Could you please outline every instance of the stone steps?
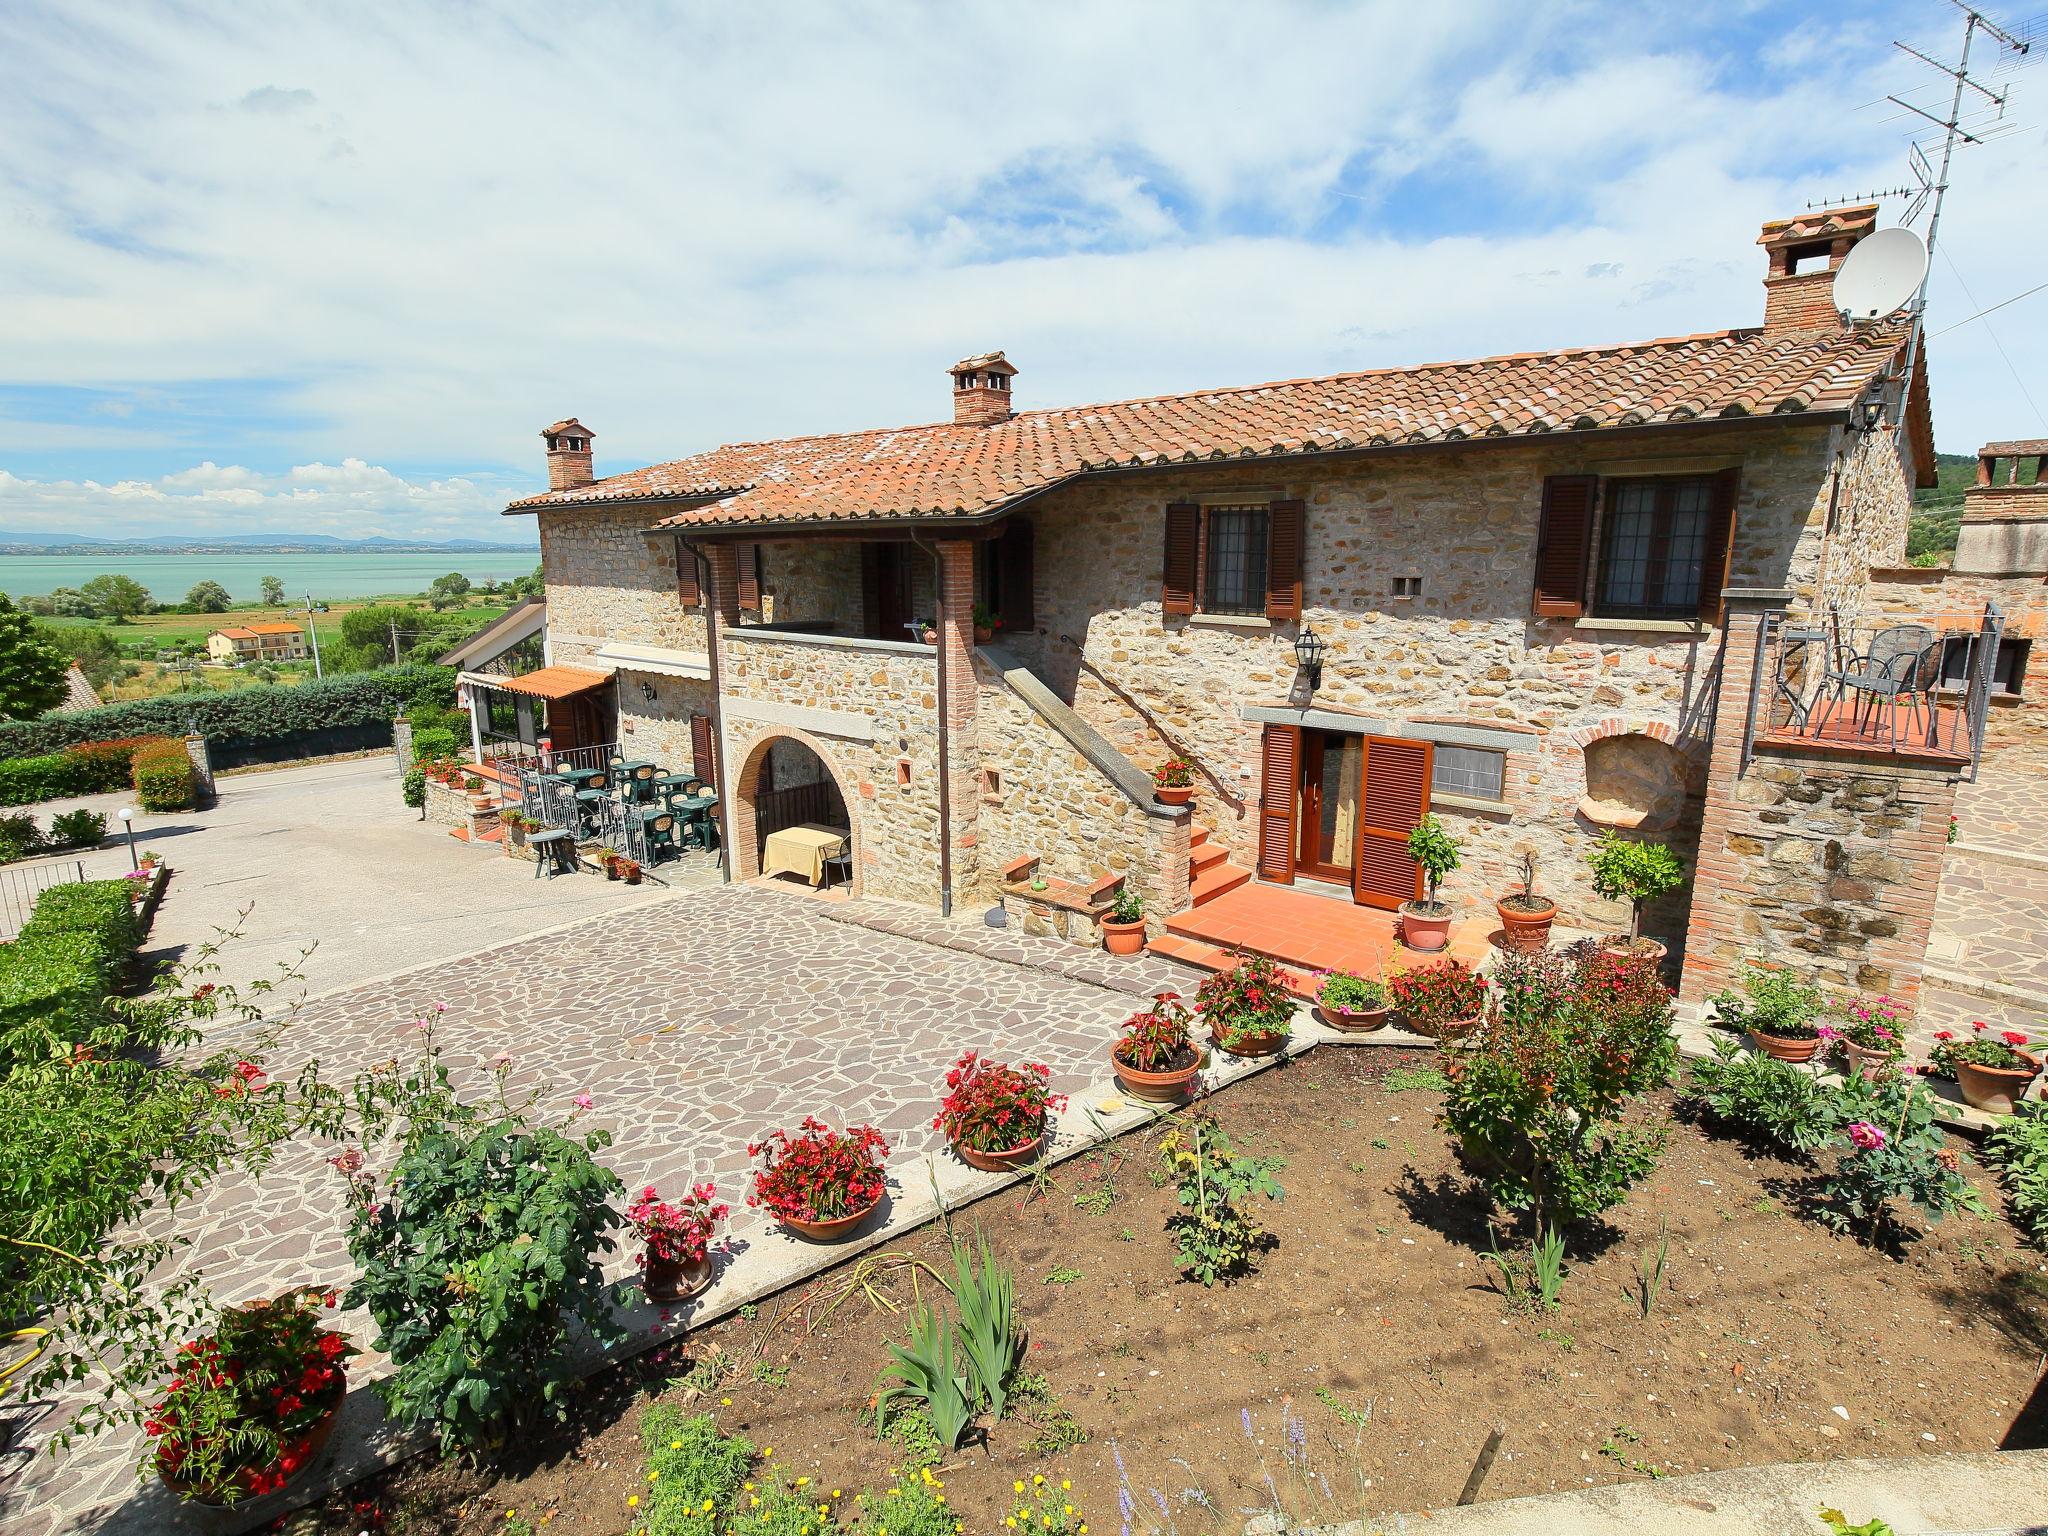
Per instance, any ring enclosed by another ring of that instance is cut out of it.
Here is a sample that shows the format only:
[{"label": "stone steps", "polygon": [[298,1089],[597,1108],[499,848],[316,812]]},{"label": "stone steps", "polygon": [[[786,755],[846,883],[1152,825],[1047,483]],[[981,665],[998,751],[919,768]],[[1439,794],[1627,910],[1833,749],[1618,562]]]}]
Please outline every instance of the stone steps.
[{"label": "stone steps", "polygon": [[1247,883],[1252,877],[1252,872],[1224,861],[1213,864],[1191,880],[1189,894],[1191,907],[1199,906]]}]

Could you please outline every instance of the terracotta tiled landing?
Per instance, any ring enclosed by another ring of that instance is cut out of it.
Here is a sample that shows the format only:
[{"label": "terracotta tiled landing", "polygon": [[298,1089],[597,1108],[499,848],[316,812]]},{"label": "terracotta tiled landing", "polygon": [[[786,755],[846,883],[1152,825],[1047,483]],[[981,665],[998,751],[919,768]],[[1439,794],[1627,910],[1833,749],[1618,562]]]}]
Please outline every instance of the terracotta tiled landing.
[{"label": "terracotta tiled landing", "polygon": [[[1237,948],[1262,954],[1301,974],[1344,968],[1376,976],[1398,951],[1406,964],[1428,958],[1422,952],[1405,949],[1396,939],[1397,915],[1340,899],[1255,882],[1240,885],[1166,920],[1167,933],[1150,946],[1167,957],[1213,968]],[[1475,966],[1490,952],[1493,923],[1473,914],[1464,916],[1454,929],[1448,954]]]}]

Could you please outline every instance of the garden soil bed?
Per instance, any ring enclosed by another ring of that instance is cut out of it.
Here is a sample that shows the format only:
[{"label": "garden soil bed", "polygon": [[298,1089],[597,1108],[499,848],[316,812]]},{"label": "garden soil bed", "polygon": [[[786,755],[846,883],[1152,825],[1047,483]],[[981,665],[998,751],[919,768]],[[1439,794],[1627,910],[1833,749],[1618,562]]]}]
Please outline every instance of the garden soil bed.
[{"label": "garden soil bed", "polygon": [[[2035,1391],[2048,1341],[2048,1270],[2000,1216],[1950,1219],[1894,1255],[1865,1248],[1799,1215],[1816,1173],[1677,1122],[1659,1172],[1620,1213],[1604,1247],[1576,1255],[1555,1313],[1506,1313],[1488,1261],[1484,1210],[1433,1119],[1439,1094],[1412,1084],[1427,1052],[1325,1049],[1236,1086],[1211,1104],[1241,1151],[1284,1155],[1285,1202],[1260,1208],[1279,1241],[1257,1275],[1211,1291],[1176,1279],[1164,1223],[1172,1196],[1149,1181],[1152,1138],[1137,1134],[1058,1169],[1055,1188],[1010,1190],[957,1216],[1014,1267],[1031,1371],[1050,1394],[952,1457],[941,1475],[969,1533],[1001,1532],[1015,1479],[1064,1478],[1102,1536],[1118,1531],[1123,1498],[1132,1531],[1230,1529],[1276,1500],[1298,1517],[1322,1521],[1454,1503],[1490,1427],[1507,1426],[1485,1499],[1755,1463],[1970,1450],[2043,1443]],[[652,1395],[699,1406],[823,1488],[880,1487],[901,1456],[857,1420],[903,1319],[848,1294],[849,1265],[590,1383],[573,1426],[536,1438],[521,1466],[493,1474],[417,1460],[293,1523],[298,1530],[503,1531],[508,1510],[546,1530],[631,1530],[626,1500],[644,1480],[634,1424]],[[1661,1230],[1670,1235],[1666,1288],[1647,1320],[1629,1293]],[[934,1226],[886,1247],[946,1267],[943,1233]],[[731,1367],[722,1385],[694,1393],[683,1375],[721,1352]],[[909,1300],[908,1270],[896,1266],[880,1282],[900,1303]],[[1996,1184],[1967,1157],[1971,1177],[1998,1211]]]}]

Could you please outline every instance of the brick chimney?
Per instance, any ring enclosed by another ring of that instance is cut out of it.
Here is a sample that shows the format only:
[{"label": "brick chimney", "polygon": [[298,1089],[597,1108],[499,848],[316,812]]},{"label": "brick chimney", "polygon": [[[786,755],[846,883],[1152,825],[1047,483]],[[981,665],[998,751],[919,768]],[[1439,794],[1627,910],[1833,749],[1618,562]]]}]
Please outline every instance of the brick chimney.
[{"label": "brick chimney", "polygon": [[1766,248],[1769,260],[1763,330],[1767,337],[1840,331],[1845,327],[1831,297],[1833,276],[1855,244],[1875,230],[1877,204],[1869,204],[1824,211],[1766,223],[1757,243]]},{"label": "brick chimney", "polygon": [[594,480],[592,440],[595,434],[573,417],[552,424],[541,432],[546,448],[550,490],[567,490],[591,484]]},{"label": "brick chimney", "polygon": [[1010,380],[1018,371],[999,350],[957,361],[949,370],[954,382],[954,419],[956,423],[984,425],[1008,419],[1012,414]]}]

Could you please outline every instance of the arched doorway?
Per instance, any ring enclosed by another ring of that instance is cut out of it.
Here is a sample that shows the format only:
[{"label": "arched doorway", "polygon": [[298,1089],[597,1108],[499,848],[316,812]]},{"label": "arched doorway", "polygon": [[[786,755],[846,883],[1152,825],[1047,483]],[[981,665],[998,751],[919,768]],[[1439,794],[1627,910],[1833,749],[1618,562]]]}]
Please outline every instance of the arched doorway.
[{"label": "arched doorway", "polygon": [[807,884],[801,870],[791,872],[785,848],[776,861],[766,858],[769,839],[779,832],[805,828],[829,828],[844,836],[844,859],[818,860],[817,874],[823,886],[858,894],[861,883],[857,836],[844,778],[823,745],[800,732],[776,733],[764,737],[751,747],[740,772],[735,796],[733,833],[738,877],[745,879],[769,872],[778,883]]}]

